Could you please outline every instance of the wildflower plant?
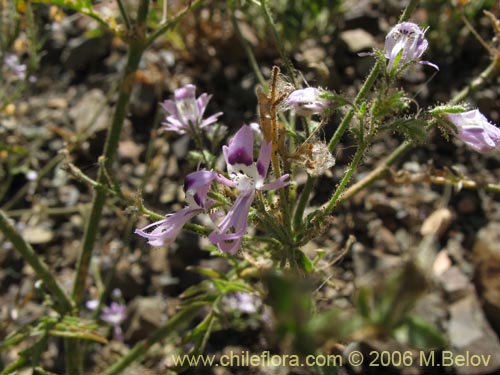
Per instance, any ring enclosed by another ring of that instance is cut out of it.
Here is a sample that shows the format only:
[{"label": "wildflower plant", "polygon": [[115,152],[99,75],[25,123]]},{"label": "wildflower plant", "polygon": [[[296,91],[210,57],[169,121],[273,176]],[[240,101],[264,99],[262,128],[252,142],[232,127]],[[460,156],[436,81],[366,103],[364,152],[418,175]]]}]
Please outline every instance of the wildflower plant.
[{"label": "wildflower plant", "polygon": [[[58,282],[45,263],[17,230],[4,211],[0,209],[0,229],[43,281],[38,288],[57,317],[33,322],[30,329],[42,338],[7,370],[19,370],[30,361],[38,362],[41,348],[51,335],[65,337],[66,373],[74,375],[83,374],[82,340],[103,344],[108,343],[96,326],[85,321],[80,314],[90,280],[100,296],[93,318],[111,324],[116,340],[123,340],[122,326],[127,312],[126,306],[115,302],[104,308],[112,283],[114,274],[103,284],[99,270],[91,268],[101,218],[108,196],[125,206],[124,215],[130,220],[128,234],[136,234],[128,244],[137,243],[145,254],[154,246],[171,249],[185,230],[203,237],[209,243],[207,256],[224,258],[225,271],[202,266],[194,262],[189,271],[198,273],[204,279],[181,292],[176,312],[151,336],[138,344],[101,374],[108,375],[123,373],[125,367],[142,357],[151,346],[163,340],[173,340],[177,349],[188,348],[190,354],[203,353],[213,331],[231,324],[231,313],[235,319],[256,318],[266,305],[272,308],[277,334],[283,343],[292,343],[292,351],[304,354],[327,352],[331,340],[354,341],[367,338],[389,338],[425,348],[446,345],[437,331],[411,315],[416,299],[433,286],[428,263],[435,255],[427,253],[434,236],[422,238],[422,246],[409,253],[402,267],[381,282],[359,288],[354,309],[347,313],[334,309],[321,311],[313,299],[314,292],[329,282],[320,265],[324,256],[331,260],[327,268],[341,259],[353,247],[353,237],[338,245],[341,254],[327,254],[329,249],[306,252],[306,246],[323,235],[335,219],[339,205],[386,176],[390,166],[415,145],[424,143],[436,127],[459,139],[473,150],[481,153],[498,151],[500,147],[500,130],[477,110],[469,111],[464,99],[497,73],[500,55],[497,49],[489,68],[448,103],[415,109],[417,100],[402,88],[399,81],[411,69],[423,64],[437,69],[437,65],[421,60],[429,46],[424,26],[408,21],[419,1],[411,1],[396,24],[386,34],[384,47],[367,54],[373,62],[372,70],[353,97],[330,88],[301,85],[280,39],[266,0],[248,3],[261,11],[282,57],[283,69],[275,66],[255,90],[257,105],[252,122],[244,121],[223,125],[223,112],[208,109],[211,98],[220,92],[196,94],[197,88],[193,83],[178,87],[170,98],[160,103],[163,119],[157,142],[168,142],[170,133],[189,138],[194,148],[191,170],[184,174],[184,207],[166,214],[152,211],[143,201],[142,190],[147,181],[137,184],[137,194],[125,191],[112,172],[132,90],[143,53],[193,9],[203,4],[202,0],[194,1],[173,17],[167,15],[167,2],[139,1],[134,18],[120,0],[116,16],[101,16],[90,0],[59,0],[52,3],[67,6],[92,18],[125,43],[128,53],[119,86],[115,109],[98,165],[97,177],[93,179],[66,159],[65,166],[75,178],[91,186],[94,192],[75,273],[71,294]],[[359,169],[377,138],[399,133],[400,145],[386,156],[374,170],[361,174]],[[337,165],[335,157],[346,134],[354,144],[349,165]],[[328,197],[313,195],[325,178],[333,188]],[[30,330],[16,333],[8,338],[8,344],[29,338]],[[228,10],[239,15],[237,2],[228,1]],[[243,38],[250,61],[256,58]],[[135,219],[142,214],[148,224],[140,225]],[[255,76],[262,77],[259,67],[254,63]],[[161,18],[150,16],[153,11],[162,13]],[[182,326],[187,322],[192,322],[187,332]],[[15,74],[26,73],[18,66]],[[232,129],[224,141],[225,129]],[[494,184],[489,191],[500,191]],[[318,287],[317,278],[325,280]],[[456,185],[456,180],[444,182]]]}]

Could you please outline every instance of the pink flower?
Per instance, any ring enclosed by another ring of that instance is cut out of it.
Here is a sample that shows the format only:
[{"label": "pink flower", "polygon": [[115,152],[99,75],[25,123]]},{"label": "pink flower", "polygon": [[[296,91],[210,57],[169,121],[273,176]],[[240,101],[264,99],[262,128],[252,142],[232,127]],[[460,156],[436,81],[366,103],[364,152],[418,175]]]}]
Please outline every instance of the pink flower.
[{"label": "pink flower", "polygon": [[168,114],[166,121],[162,123],[164,131],[172,131],[181,134],[189,133],[198,128],[203,128],[216,122],[218,117],[223,113],[219,112],[205,119],[203,117],[205,111],[208,103],[212,96],[204,93],[196,99],[195,95],[196,91],[196,86],[189,84],[176,90],[175,89],[174,100],[165,100],[161,105]]},{"label": "pink flower", "polygon": [[255,163],[253,154],[254,140],[252,126],[244,125],[236,134],[227,146],[223,146],[223,152],[227,167],[229,178],[219,176],[217,180],[240,191],[240,194],[225,217],[213,232],[209,235],[209,239],[224,253],[235,254],[239,249],[242,238],[246,231],[248,214],[255,195],[255,190],[271,190],[280,188],[288,185],[288,175],[284,175],[277,179],[267,184],[265,182],[271,158],[272,144],[262,142],[258,158]]},{"label": "pink flower", "polygon": [[445,114],[445,117],[455,126],[457,131],[455,135],[458,138],[475,150],[481,153],[488,152],[500,148],[500,129],[488,121],[488,120],[479,110],[475,109],[467,112]]},{"label": "pink flower", "polygon": [[161,220],[148,225],[141,229],[136,229],[135,233],[143,237],[148,239],[148,243],[153,246],[165,246],[174,242],[182,229],[185,223],[198,214],[203,212],[211,205],[211,201],[207,197],[208,191],[212,182],[218,175],[214,172],[204,170],[200,170],[186,175],[184,189],[186,193],[186,199],[188,206],[173,214],[168,214]]}]

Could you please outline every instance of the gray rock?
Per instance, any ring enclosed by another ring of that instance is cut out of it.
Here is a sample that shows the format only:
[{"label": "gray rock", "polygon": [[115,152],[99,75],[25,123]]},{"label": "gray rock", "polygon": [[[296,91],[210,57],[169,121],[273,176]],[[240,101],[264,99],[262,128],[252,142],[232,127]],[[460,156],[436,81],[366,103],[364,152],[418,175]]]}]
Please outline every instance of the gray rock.
[{"label": "gray rock", "polygon": [[340,33],[340,38],[346,43],[348,47],[351,52],[356,53],[364,50],[368,50],[373,48],[377,46],[377,43],[373,36],[364,30],[362,29],[356,29],[352,30],[348,30]]},{"label": "gray rock", "polygon": [[484,306],[485,312],[490,322],[497,333],[500,334],[500,280],[499,276],[500,272],[500,223],[491,223],[480,230],[477,236],[473,251],[475,268],[474,277],[475,282],[481,297],[484,301]]},{"label": "gray rock", "polygon": [[62,54],[63,63],[68,69],[76,71],[86,69],[89,65],[98,63],[105,56],[109,53],[111,45],[111,37],[108,35],[89,38],[82,36],[70,40]]},{"label": "gray rock", "polygon": [[[497,373],[500,369],[500,343],[497,337],[485,318],[478,299],[475,293],[470,293],[466,297],[461,299],[450,306],[450,319],[448,329],[451,351],[455,360],[454,368],[457,374],[462,375],[490,374]],[[460,355],[470,359],[472,355],[479,356],[483,356],[486,360],[476,364],[469,363],[459,364],[456,360]]]},{"label": "gray rock", "polygon": [[107,128],[109,124],[110,110],[106,104],[107,100],[102,91],[98,89],[92,89],[83,94],[82,96],[76,104],[70,108],[69,113],[71,119],[73,120],[75,129],[78,133],[85,131],[91,128],[95,131],[103,130]]},{"label": "gray rock", "polygon": [[440,275],[438,279],[450,301],[454,302],[463,297],[471,291],[472,286],[469,281],[465,274],[456,266],[452,266],[441,275]]}]

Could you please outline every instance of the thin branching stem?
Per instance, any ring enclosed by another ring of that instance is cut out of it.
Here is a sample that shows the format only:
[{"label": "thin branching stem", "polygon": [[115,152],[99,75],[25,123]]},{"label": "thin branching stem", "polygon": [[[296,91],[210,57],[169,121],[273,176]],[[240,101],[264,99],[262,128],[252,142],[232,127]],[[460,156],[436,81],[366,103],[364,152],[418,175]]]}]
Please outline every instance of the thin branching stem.
[{"label": "thin branching stem", "polygon": [[410,0],[409,4],[406,7],[400,17],[399,22],[404,22],[408,20],[415,10],[419,2],[419,0]]},{"label": "thin branching stem", "polygon": [[100,375],[111,375],[122,374],[124,369],[146,353],[152,345],[157,343],[166,338],[173,332],[179,328],[180,326],[189,321],[198,313],[202,306],[200,305],[196,305],[184,308],[170,319],[167,323],[148,338],[139,342],[124,356],[107,369],[103,371]]},{"label": "thin branching stem", "polygon": [[234,7],[233,5],[231,18],[232,20],[233,26],[239,39],[241,42],[253,71],[262,87],[265,87],[267,83],[264,77],[261,72],[256,58],[249,44],[248,40],[244,37],[242,33],[235,13]]},{"label": "thin branching stem", "polygon": [[0,210],[0,229],[7,239],[12,243],[14,247],[23,257],[33,269],[38,277],[43,281],[45,287],[51,294],[55,302],[54,307],[59,313],[64,314],[71,312],[74,306],[72,302],[66,294],[61,286],[54,277],[54,273],[50,271],[48,267],[30,245],[18,232],[12,224],[10,223],[8,218],[2,210]]},{"label": "thin branching stem", "polygon": [[131,24],[129,16],[127,11],[123,3],[123,0],[117,0],[118,5],[120,13],[123,19],[123,21],[125,24],[126,29],[128,30],[131,28]]},{"label": "thin branching stem", "polygon": [[146,48],[153,44],[156,39],[167,31],[171,29],[177,25],[188,13],[196,9],[202,5],[204,0],[196,0],[191,3],[191,5],[180,12],[172,19],[162,24],[149,36],[145,46]]},{"label": "thin branching stem", "polygon": [[284,44],[279,34],[275,23],[272,17],[268,8],[266,0],[260,0],[260,4],[263,11],[265,20],[268,26],[271,30],[273,37],[278,48],[278,50],[283,61],[288,74],[294,86],[296,86],[296,82],[295,77],[294,70],[285,50]]},{"label": "thin branching stem", "polygon": [[[375,170],[374,170],[361,180],[346,190],[344,194],[340,197],[339,202],[345,201],[351,198],[359,192],[370,186],[376,181],[386,176],[388,172],[388,167],[394,164],[414,146],[412,142],[405,141],[390,154],[379,163]],[[449,104],[457,104],[464,100],[472,93],[480,88],[497,75],[500,69],[496,62],[492,61],[488,67],[482,72],[474,80],[451,99],[450,99]],[[491,191],[495,191],[493,187]]]}]

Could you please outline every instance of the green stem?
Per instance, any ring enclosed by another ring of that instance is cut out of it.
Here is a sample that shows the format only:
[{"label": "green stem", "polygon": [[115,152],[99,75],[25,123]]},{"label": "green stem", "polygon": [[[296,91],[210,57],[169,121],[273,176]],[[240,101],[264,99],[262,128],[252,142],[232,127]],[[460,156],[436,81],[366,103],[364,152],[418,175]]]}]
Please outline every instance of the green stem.
[{"label": "green stem", "polygon": [[[328,145],[328,149],[332,154],[350,124],[355,113],[355,109],[368,95],[375,82],[378,77],[380,70],[380,63],[377,61],[359,91],[353,102],[354,107],[350,109],[344,117],[331,139]],[[303,218],[304,211],[312,191],[318,178],[309,176],[306,183],[306,187],[302,193],[294,217],[294,227],[296,231],[299,227],[300,228]]]},{"label": "green stem", "polygon": [[366,188],[382,177],[385,176],[388,171],[388,167],[395,163],[401,157],[414,145],[409,142],[405,141],[397,148],[386,158],[371,172],[364,178],[360,181],[354,184],[348,189],[345,192],[338,200],[338,203],[340,203],[348,200],[359,192]]},{"label": "green stem", "polygon": [[248,41],[244,37],[242,33],[235,14],[234,7],[233,3],[231,8],[232,14],[232,23],[237,35],[240,40],[243,47],[248,58],[253,71],[262,87],[265,87],[267,83],[264,77],[261,72],[257,61],[251,47],[250,46]]},{"label": "green stem", "polygon": [[448,102],[451,104],[456,104],[460,102],[470,95],[471,93],[475,91],[482,86],[489,80],[499,72],[500,66],[497,60],[493,60],[484,71],[480,73],[480,75],[473,80],[470,84],[465,87],[458,93]]},{"label": "green stem", "polygon": [[[1,209],[7,211],[14,206],[28,193],[33,182],[30,182],[25,184],[22,188],[20,188],[12,198],[1,207]],[[36,184],[63,160],[63,155],[57,155],[52,159],[44,166],[42,168],[38,173],[37,177],[34,183]]]},{"label": "green stem", "polygon": [[54,273],[50,271],[48,267],[30,245],[17,231],[13,225],[9,222],[8,218],[2,210],[0,210],[0,229],[8,240],[12,243],[14,247],[23,257],[33,269],[37,275],[42,281],[51,294],[55,299],[55,303],[54,307],[59,313],[63,315],[72,311],[73,309],[73,305],[61,286],[54,277]]},{"label": "green stem", "polygon": [[82,351],[80,347],[80,341],[74,338],[64,338],[65,359],[66,375],[76,375],[83,374],[83,364]]},{"label": "green stem", "polygon": [[400,17],[399,22],[404,22],[408,20],[414,11],[417,6],[419,2],[419,0],[410,0],[410,2],[407,6],[403,12]]},{"label": "green stem", "polygon": [[120,13],[123,19],[123,21],[125,24],[127,30],[129,30],[131,27],[130,19],[127,12],[122,0],[117,0],[118,5]]},{"label": "green stem", "polygon": [[[388,167],[395,163],[407,152],[414,146],[411,142],[405,141],[396,149],[384,159],[380,163],[377,168],[360,181],[350,187],[342,196],[339,200],[339,203],[348,200],[361,191],[372,185],[373,183],[386,175],[388,171]],[[449,104],[456,104],[462,101],[472,93],[484,85],[498,73],[500,69],[496,61],[492,61],[488,67],[476,78],[449,101]],[[486,190],[496,192],[495,187],[487,187]]]},{"label": "green stem", "polygon": [[[149,0],[141,0],[138,7],[136,25],[130,38],[130,42],[126,64],[119,86],[119,94],[110,129],[107,134],[98,174],[97,183],[104,186],[108,180],[107,173],[112,170],[113,163],[117,150],[124,121],[127,114],[127,109],[135,79],[135,75],[145,48],[146,21],[149,5]],[[82,248],[78,261],[72,296],[74,304],[78,307],[82,302],[86,288],[86,280],[88,275],[90,263],[102,213],[106,199],[106,189],[95,189],[91,211],[86,224]],[[68,374],[79,375],[83,373],[81,350],[79,341],[75,339],[65,339],[66,351],[66,370]]]},{"label": "green stem", "polygon": [[191,5],[180,12],[171,20],[163,24],[150,35],[146,43],[146,48],[150,46],[156,39],[170,29],[177,25],[176,24],[180,22],[185,15],[199,7],[203,2],[203,0],[196,0],[191,3]]},{"label": "green stem", "polygon": [[18,373],[17,370],[19,370],[26,366],[27,362],[27,361],[26,357],[21,357],[15,362],[4,368],[0,375],[10,375]]},{"label": "green stem", "polygon": [[[130,45],[127,62],[120,87],[120,94],[116,106],[111,126],[106,139],[103,155],[103,162],[98,174],[97,182],[103,186],[107,180],[105,170],[111,170],[114,158],[116,153],[123,124],[125,118],[133,84],[135,71],[137,70],[143,50],[143,45],[139,40]],[[72,297],[77,306],[82,302],[84,292],[86,289],[86,280],[90,261],[99,225],[100,220],[106,197],[106,189],[96,189],[89,218],[87,222],[83,243],[82,250],[78,261],[77,270]]]},{"label": "green stem", "polygon": [[340,197],[351,178],[353,174],[356,170],[358,166],[364,155],[365,149],[366,151],[365,143],[361,143],[363,144],[359,144],[355,154],[352,162],[349,168],[345,173],[343,177],[336,190],[328,202],[322,207],[323,215],[327,214],[331,212],[338,202]]},{"label": "green stem", "polygon": [[293,223],[295,232],[299,231],[301,227],[302,223],[303,216],[313,189],[317,178],[312,176],[308,175],[307,180],[298,202],[294,216],[294,221]]},{"label": "green stem", "polygon": [[[359,106],[366,97],[373,86],[375,82],[378,77],[380,69],[380,63],[377,61],[373,67],[353,102],[355,107]],[[328,145],[329,152],[333,152],[335,148],[340,141],[341,138],[347,129],[353,117],[355,112],[355,108],[351,108],[345,116],[337,129],[334,134]]]},{"label": "green stem", "polygon": [[296,86],[295,76],[293,68],[285,50],[284,45],[278,33],[276,26],[267,6],[266,0],[260,0],[261,7],[263,11],[265,20],[271,30],[274,39],[279,51],[281,57],[284,63],[287,70],[289,76],[292,81],[293,85]]},{"label": "green stem", "polygon": [[152,345],[158,343],[179,328],[180,325],[187,322],[192,319],[201,308],[203,306],[195,305],[184,309],[171,318],[169,320],[166,324],[154,333],[148,338],[139,342],[124,356],[110,367],[103,371],[100,375],[111,375],[122,374],[124,369],[136,360],[144,355]]}]

